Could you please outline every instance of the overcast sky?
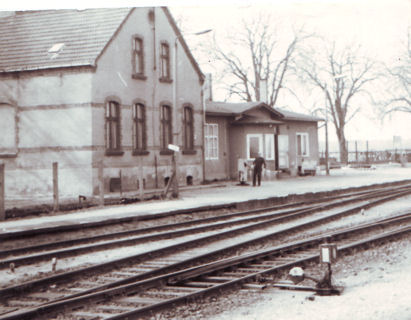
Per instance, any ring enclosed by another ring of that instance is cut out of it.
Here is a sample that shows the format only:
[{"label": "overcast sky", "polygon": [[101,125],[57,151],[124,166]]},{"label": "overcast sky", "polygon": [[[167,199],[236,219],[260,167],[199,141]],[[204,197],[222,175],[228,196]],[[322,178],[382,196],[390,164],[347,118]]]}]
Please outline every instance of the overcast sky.
[{"label": "overcast sky", "polygon": [[[307,31],[314,32],[330,39],[349,44],[354,43],[360,44],[364,50],[370,57],[383,61],[388,64],[395,63],[403,52],[406,41],[407,27],[411,25],[411,2],[406,0],[380,1],[376,0],[350,1],[260,1],[257,6],[245,4],[241,6],[235,6],[223,1],[209,6],[179,7],[171,7],[172,11],[176,18],[181,19],[183,25],[186,30],[198,31],[212,28],[217,37],[228,30],[235,28],[244,16],[255,14],[262,9],[266,12],[270,12],[275,16],[279,16],[290,25],[303,25]],[[346,135],[349,140],[373,140],[377,139],[392,140],[393,135],[400,135],[404,140],[411,137],[410,122],[411,124],[411,114],[397,114],[381,123],[379,119],[373,119],[368,109],[351,121],[346,129]],[[206,73],[209,69],[208,63],[200,65]],[[330,133],[331,139],[337,140],[332,127]],[[193,43],[193,39],[187,37],[187,43]],[[298,106],[290,107],[298,112]],[[320,140],[324,136],[320,130]]]},{"label": "overcast sky", "polygon": [[[104,1],[79,0],[63,1],[50,1],[2,0],[0,6],[1,10],[22,10],[26,9],[69,8],[169,5],[176,19],[181,20],[185,30],[198,31],[211,28],[216,36],[237,25],[243,16],[250,15],[264,7],[264,10],[271,11],[283,20],[292,24],[304,24],[305,28],[332,39],[349,43],[361,43],[364,49],[373,57],[384,61],[389,64],[397,60],[406,41],[407,27],[411,26],[411,0],[315,0],[296,1],[292,0],[248,1],[210,0],[206,2],[193,0],[153,1],[108,0]],[[411,114],[402,114],[393,116],[391,120],[387,119],[383,125],[376,120],[371,120],[368,114],[361,114],[347,128],[347,138],[351,140],[360,139],[392,139],[392,135],[399,135],[406,139],[411,138]],[[210,71],[206,63],[200,66],[204,72]],[[188,44],[196,43],[187,39]]]}]

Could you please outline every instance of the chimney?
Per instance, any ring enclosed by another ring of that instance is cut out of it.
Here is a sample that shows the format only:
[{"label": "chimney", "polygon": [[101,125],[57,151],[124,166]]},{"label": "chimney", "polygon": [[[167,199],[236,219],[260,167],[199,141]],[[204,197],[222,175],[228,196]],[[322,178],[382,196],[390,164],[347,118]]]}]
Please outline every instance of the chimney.
[{"label": "chimney", "polygon": [[212,75],[211,73],[207,73],[205,76],[204,91],[204,97],[206,101],[212,101]]}]

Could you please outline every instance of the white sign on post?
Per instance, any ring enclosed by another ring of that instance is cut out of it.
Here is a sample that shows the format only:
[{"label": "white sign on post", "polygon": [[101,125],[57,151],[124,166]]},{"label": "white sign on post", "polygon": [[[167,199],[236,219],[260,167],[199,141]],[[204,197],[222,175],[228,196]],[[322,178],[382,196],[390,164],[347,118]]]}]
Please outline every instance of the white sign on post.
[{"label": "white sign on post", "polygon": [[180,150],[179,146],[171,144],[168,144],[168,149],[169,149],[176,152],[180,151]]},{"label": "white sign on post", "polygon": [[322,263],[330,263],[334,262],[337,258],[337,246],[334,244],[322,244],[320,247],[320,259]]},{"label": "white sign on post", "polygon": [[321,251],[322,262],[325,263],[331,263],[330,258],[330,251],[328,247],[324,247],[322,248],[321,249],[322,253]]}]

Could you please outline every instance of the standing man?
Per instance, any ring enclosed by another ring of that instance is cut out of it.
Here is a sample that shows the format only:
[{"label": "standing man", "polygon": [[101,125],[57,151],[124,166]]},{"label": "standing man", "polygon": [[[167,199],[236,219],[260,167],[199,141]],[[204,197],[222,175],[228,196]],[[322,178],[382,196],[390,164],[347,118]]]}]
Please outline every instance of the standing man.
[{"label": "standing man", "polygon": [[266,168],[266,164],[261,152],[259,152],[258,155],[253,162],[254,167],[253,170],[253,186],[256,186],[256,179],[257,177],[257,181],[259,187],[261,184],[261,179],[262,167]]}]

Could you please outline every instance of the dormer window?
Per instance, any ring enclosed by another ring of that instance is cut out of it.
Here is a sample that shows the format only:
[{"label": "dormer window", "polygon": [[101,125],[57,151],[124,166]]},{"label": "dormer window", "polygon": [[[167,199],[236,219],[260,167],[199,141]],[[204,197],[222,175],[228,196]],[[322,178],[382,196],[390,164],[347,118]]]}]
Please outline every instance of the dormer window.
[{"label": "dormer window", "polygon": [[138,36],[134,36],[136,37],[133,37],[132,46],[133,50],[132,51],[132,66],[133,68],[132,77],[136,79],[146,79],[145,74],[144,76],[145,71],[144,64],[144,43],[142,38]]}]

